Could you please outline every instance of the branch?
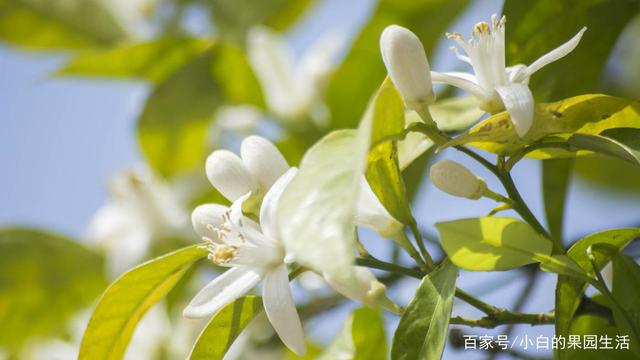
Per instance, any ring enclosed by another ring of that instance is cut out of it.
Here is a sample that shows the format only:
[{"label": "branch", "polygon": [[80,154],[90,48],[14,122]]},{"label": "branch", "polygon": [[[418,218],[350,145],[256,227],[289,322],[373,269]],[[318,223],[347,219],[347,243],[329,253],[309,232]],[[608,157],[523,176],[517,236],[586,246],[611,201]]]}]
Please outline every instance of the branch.
[{"label": "branch", "polygon": [[486,316],[479,319],[471,319],[459,316],[452,317],[450,321],[451,324],[463,325],[473,327],[479,327],[491,329],[501,325],[510,324],[528,324],[533,326],[540,325],[553,324],[555,321],[555,316],[552,312],[546,313],[533,314],[505,311],[492,316]]}]

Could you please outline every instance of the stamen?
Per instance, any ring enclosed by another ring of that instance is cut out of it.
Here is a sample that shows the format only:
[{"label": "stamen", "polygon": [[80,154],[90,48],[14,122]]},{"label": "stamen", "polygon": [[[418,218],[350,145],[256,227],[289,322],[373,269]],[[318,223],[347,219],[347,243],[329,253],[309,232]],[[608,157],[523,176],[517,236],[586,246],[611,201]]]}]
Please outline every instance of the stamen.
[{"label": "stamen", "polygon": [[486,22],[478,22],[474,27],[474,33],[479,34],[490,34],[491,30],[491,29],[488,23]]},{"label": "stamen", "polygon": [[236,255],[237,247],[233,246],[225,245],[218,245],[209,252],[208,258],[215,263],[219,265],[225,264],[231,261]]}]

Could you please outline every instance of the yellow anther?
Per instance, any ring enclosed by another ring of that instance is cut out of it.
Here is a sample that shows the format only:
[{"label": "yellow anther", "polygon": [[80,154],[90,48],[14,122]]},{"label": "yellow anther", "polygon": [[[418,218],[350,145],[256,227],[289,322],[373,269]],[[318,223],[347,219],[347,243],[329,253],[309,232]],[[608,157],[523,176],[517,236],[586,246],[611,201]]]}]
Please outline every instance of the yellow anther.
[{"label": "yellow anther", "polygon": [[479,34],[486,33],[484,32],[489,33],[490,31],[490,27],[488,23],[486,22],[478,22],[474,27],[474,32]]},{"label": "yellow anther", "polygon": [[210,254],[209,257],[214,263],[219,264],[225,264],[232,260],[235,257],[237,248],[233,246],[223,245],[217,245]]}]

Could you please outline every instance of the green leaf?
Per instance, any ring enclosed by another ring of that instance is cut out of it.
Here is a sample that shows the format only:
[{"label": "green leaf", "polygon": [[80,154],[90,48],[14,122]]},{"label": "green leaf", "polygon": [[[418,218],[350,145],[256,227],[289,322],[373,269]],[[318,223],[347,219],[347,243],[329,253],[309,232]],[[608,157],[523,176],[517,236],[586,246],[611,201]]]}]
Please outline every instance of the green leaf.
[{"label": "green leaf", "polygon": [[111,45],[126,38],[126,33],[104,6],[103,1],[93,0],[72,0],[60,1],[38,0],[0,0],[0,39],[21,47],[33,49],[74,49],[99,46]]},{"label": "green leaf", "polygon": [[352,335],[355,351],[354,360],[385,360],[387,352],[385,331],[384,324],[380,309],[368,308],[359,308],[353,312]]},{"label": "green leaf", "polygon": [[165,296],[182,277],[194,262],[204,257],[207,252],[198,246],[194,245],[152,260],[137,267],[124,274],[109,287],[103,295],[96,307],[85,331],[80,348],[79,360],[88,359],[121,359],[125,352],[133,332],[138,322],[151,307]]},{"label": "green leaf", "polygon": [[69,317],[91,304],[106,285],[103,270],[103,258],[70,239],[50,233],[26,228],[5,228],[0,230],[0,347],[12,353],[17,352],[29,338],[53,336],[60,336],[66,329],[65,325]]},{"label": "green leaf", "polygon": [[378,2],[377,7],[367,25],[363,28],[341,66],[337,71],[329,86],[327,98],[328,105],[331,111],[333,128],[348,128],[355,127],[360,116],[366,107],[369,99],[369,95],[373,93],[387,73],[380,57],[379,44],[379,37],[385,27],[392,24],[404,26],[414,31],[421,40],[428,54],[443,37],[449,24],[458,14],[462,13],[470,1],[466,0],[383,0]]},{"label": "green leaf", "polygon": [[193,59],[156,87],[151,94],[139,119],[139,140],[143,151],[148,161],[157,172],[165,176],[170,176],[197,171],[202,171],[205,158],[209,149],[206,143],[207,132],[211,125],[215,109],[222,103],[242,103],[259,104],[262,98],[254,76],[248,64],[237,49],[228,46],[218,45]]},{"label": "green leaf", "polygon": [[[607,130],[619,128],[640,128],[640,101],[595,94],[578,96],[552,103],[537,104],[533,124],[529,132],[522,139],[516,134],[507,112],[503,112],[489,117],[473,127],[466,133],[452,140],[448,145],[469,144],[488,151],[502,155],[510,155],[526,146],[539,141],[565,141],[571,134],[582,134],[595,135]],[[537,158],[568,157],[575,156],[575,153],[553,148],[546,148],[527,153],[528,157]]]},{"label": "green leaf", "polygon": [[368,165],[365,176],[374,193],[386,209],[393,217],[406,224],[410,223],[413,218],[409,204],[407,200],[406,189],[399,169],[397,141],[383,141],[388,137],[400,134],[404,129],[405,120],[404,105],[401,96],[393,85],[390,80],[386,80],[371,101],[364,121],[371,121],[371,136],[370,143],[374,144],[368,155]]},{"label": "green leaf", "polygon": [[584,25],[588,28],[580,43],[570,55],[545,67],[533,75],[530,83],[533,93],[539,101],[545,101],[559,99],[577,94],[597,91],[603,68],[615,44],[616,40],[627,24],[638,13],[638,4],[634,1],[614,1],[550,0],[528,1],[506,0],[503,11],[507,18],[506,45],[508,65],[528,64],[565,42],[579,31]]},{"label": "green leaf", "polygon": [[445,344],[449,321],[451,313],[456,286],[455,286],[458,270],[449,260],[445,260],[436,270],[424,277],[414,296],[401,318],[393,338],[391,360],[412,360],[416,359],[429,360],[440,360]]},{"label": "green leaf", "polygon": [[226,352],[251,320],[262,311],[262,298],[254,296],[247,296],[238,299],[226,306],[216,314],[214,316],[200,334],[193,348],[189,357],[190,360],[222,360]]},{"label": "green leaf", "polygon": [[[629,139],[628,144],[611,137],[598,135],[575,134],[568,139],[569,144],[579,149],[593,151],[598,153],[615,157],[629,162],[635,165],[640,165],[640,144],[636,144],[639,140],[636,138]],[[620,132],[627,132],[636,136],[640,136],[640,130],[636,129],[611,129]]]},{"label": "green leaf", "polygon": [[247,32],[252,26],[263,25],[279,30],[284,30],[294,23],[310,6],[312,0],[263,0],[259,1],[245,0],[212,0],[212,10],[213,20],[222,37],[236,42],[241,44],[245,42]]},{"label": "green leaf", "polygon": [[[618,333],[616,327],[605,317],[590,314],[582,315],[576,317],[571,325],[570,333],[576,335],[580,335],[582,340],[584,335],[597,336],[599,341],[602,336],[608,336],[611,341],[611,346],[615,347],[615,340]],[[562,359],[573,360],[600,360],[606,358],[613,358],[614,354],[616,360],[633,359],[631,353],[627,351],[600,349],[571,349],[565,348],[562,352],[563,356]],[[628,357],[624,356],[628,353]]]},{"label": "green leaf", "polygon": [[341,130],[330,133],[308,150],[301,162],[299,171],[284,192],[279,203],[278,218],[283,243],[300,263],[320,273],[326,272],[344,281],[349,281],[353,275],[354,253],[354,225],[355,209],[362,173],[364,169],[368,144],[368,131],[362,131],[359,138],[356,130]]},{"label": "green leaf", "polygon": [[[587,286],[585,282],[577,278],[564,276],[559,276],[556,288],[556,305],[555,309],[556,317],[556,334],[566,336],[570,333],[570,328],[574,315],[580,304],[581,299]],[[586,253],[587,248],[592,245],[600,243],[604,243],[612,245],[622,250],[629,242],[640,236],[640,229],[615,229],[592,234],[578,241],[568,250],[567,255],[571,258],[582,268],[589,273],[593,273],[592,268]],[[609,259],[602,254],[596,253],[596,261],[601,268]],[[559,352],[560,359],[565,359],[565,350]]]},{"label": "green leaf", "polygon": [[573,163],[572,159],[550,159],[542,162],[542,183],[544,206],[546,218],[549,230],[551,236],[558,244],[562,244],[563,237],[562,235],[564,220],[565,203],[572,173]]},{"label": "green leaf", "polygon": [[596,186],[596,189],[602,189],[608,191],[613,190],[623,194],[636,194],[640,192],[640,182],[636,179],[640,179],[640,167],[636,166],[629,162],[606,156],[587,156],[575,158],[575,175],[581,180],[591,186]]},{"label": "green leaf", "polygon": [[517,219],[493,217],[484,217],[482,218],[473,218],[439,223],[435,225],[440,233],[443,248],[453,263],[463,269],[475,271],[493,271],[507,270],[539,261],[541,257],[548,257],[551,253],[552,245],[551,241],[543,237],[527,224]]},{"label": "green leaf", "polygon": [[210,47],[211,43],[207,40],[192,38],[162,38],[157,40],[141,43],[128,44],[113,48],[86,51],[73,56],[62,68],[57,71],[57,75],[68,76],[95,76],[113,78],[134,78],[147,80],[153,83],[160,83],[194,57],[200,54]]}]

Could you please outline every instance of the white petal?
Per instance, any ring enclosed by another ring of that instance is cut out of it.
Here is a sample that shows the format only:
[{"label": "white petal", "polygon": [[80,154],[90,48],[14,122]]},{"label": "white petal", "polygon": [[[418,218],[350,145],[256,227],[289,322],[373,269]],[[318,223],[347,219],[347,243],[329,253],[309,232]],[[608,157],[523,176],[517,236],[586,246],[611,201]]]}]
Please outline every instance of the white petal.
[{"label": "white petal", "polygon": [[576,48],[580,41],[582,36],[587,28],[583,27],[577,34],[568,41],[561,45],[555,49],[542,56],[527,67],[526,72],[526,77],[530,77],[531,75],[545,66],[569,54]]},{"label": "white petal", "polygon": [[526,73],[527,66],[522,64],[518,64],[507,68],[506,69],[507,76],[510,83],[519,82],[519,83],[528,84],[529,78]]},{"label": "white petal", "polygon": [[255,270],[245,267],[235,267],[228,270],[205,286],[192,300],[188,306],[183,310],[183,315],[188,318],[199,318],[209,316],[220,310],[221,308],[237,299],[253,288],[261,280],[261,274]]},{"label": "white petal", "polygon": [[456,72],[443,73],[432,71],[431,73],[432,81],[435,83],[443,83],[448,84],[466,91],[478,98],[482,99],[486,98],[490,96],[484,89],[477,84],[477,81],[471,80],[474,78],[472,74],[468,74]]},{"label": "white petal", "polygon": [[216,150],[208,158],[206,164],[206,172],[209,179],[213,186],[224,196],[231,201],[234,201],[245,194],[257,191],[258,185],[253,176],[239,157],[233,153],[227,150]]},{"label": "white petal", "polygon": [[191,218],[193,227],[196,233],[201,237],[207,237],[215,241],[217,240],[217,234],[210,229],[211,227],[218,228],[224,221],[223,216],[229,209],[225,206],[217,204],[205,204],[197,207],[193,210]]},{"label": "white petal", "polygon": [[294,63],[292,51],[278,34],[265,27],[253,27],[248,33],[247,44],[248,55],[250,63],[256,74],[265,95],[269,108],[278,115],[286,117],[292,114],[292,110],[296,111],[297,103],[297,98],[294,74]]},{"label": "white petal", "polygon": [[306,351],[306,345],[302,326],[292,296],[287,273],[286,266],[282,264],[272,271],[267,273],[265,276],[263,287],[263,302],[267,316],[277,334],[286,346],[299,355],[303,355]]},{"label": "white petal", "polygon": [[499,95],[506,109],[509,113],[517,134],[522,137],[528,132],[532,125],[534,114],[534,98],[528,86],[523,84],[512,84],[510,85],[497,87],[496,91]]},{"label": "white petal", "polygon": [[355,220],[356,224],[368,227],[378,232],[381,236],[389,238],[393,237],[398,231],[402,231],[403,225],[389,214],[389,213],[379,200],[371,188],[363,174],[360,180],[360,192],[356,206],[356,211]]},{"label": "white petal", "polygon": [[335,291],[352,300],[364,303],[368,303],[368,295],[378,282],[374,275],[368,268],[364,267],[354,266],[355,280],[348,284],[343,283],[324,273],[324,277],[327,282]]},{"label": "white petal", "polygon": [[260,225],[263,232],[267,237],[275,241],[279,241],[279,235],[277,221],[277,208],[280,197],[287,186],[297,173],[297,168],[293,167],[286,172],[274,183],[263,199],[260,211]]},{"label": "white petal", "polygon": [[243,139],[241,146],[241,156],[242,160],[248,169],[264,190],[268,190],[279,177],[286,172],[289,166],[283,156],[274,144],[262,137],[253,135]]}]

